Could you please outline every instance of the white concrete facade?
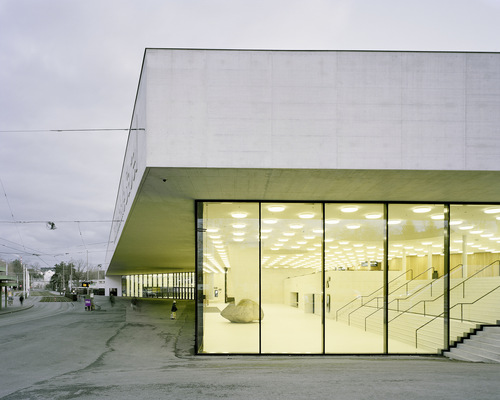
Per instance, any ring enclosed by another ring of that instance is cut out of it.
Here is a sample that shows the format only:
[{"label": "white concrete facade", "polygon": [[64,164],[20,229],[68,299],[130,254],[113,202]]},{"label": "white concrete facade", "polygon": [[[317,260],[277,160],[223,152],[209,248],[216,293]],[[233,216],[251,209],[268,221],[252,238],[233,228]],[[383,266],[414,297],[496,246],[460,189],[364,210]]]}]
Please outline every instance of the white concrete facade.
[{"label": "white concrete facade", "polygon": [[122,274],[140,267],[142,272],[161,270],[194,269],[194,199],[311,200],[500,201],[500,192],[495,184],[500,177],[497,161],[500,155],[500,53],[488,53],[329,51],[280,51],[169,49],[148,49],[145,53],[115,213],[108,252],[109,274]]},{"label": "white concrete facade", "polygon": [[457,53],[351,52],[227,51],[185,50],[148,50],[144,63],[146,94],[147,165],[161,167],[328,169],[494,170],[498,167],[494,163],[500,152],[500,54]]}]

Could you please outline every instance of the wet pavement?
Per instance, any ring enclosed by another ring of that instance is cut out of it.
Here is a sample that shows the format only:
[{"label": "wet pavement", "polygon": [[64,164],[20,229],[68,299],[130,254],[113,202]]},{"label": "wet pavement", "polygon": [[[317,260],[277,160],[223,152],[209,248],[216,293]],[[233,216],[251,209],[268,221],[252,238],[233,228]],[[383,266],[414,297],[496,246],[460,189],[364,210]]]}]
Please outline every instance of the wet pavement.
[{"label": "wet pavement", "polygon": [[0,364],[0,398],[7,399],[291,399],[497,399],[500,392],[500,364],[476,364],[453,361],[439,357],[424,357],[240,356],[193,356],[194,336],[194,304],[190,301],[178,301],[177,320],[169,320],[171,300],[141,300],[138,310],[132,310],[128,301],[119,298],[113,307],[106,297],[96,297],[96,303],[102,307],[100,311],[86,312],[82,302],[64,303],[33,303],[33,307],[16,313],[0,315]]}]

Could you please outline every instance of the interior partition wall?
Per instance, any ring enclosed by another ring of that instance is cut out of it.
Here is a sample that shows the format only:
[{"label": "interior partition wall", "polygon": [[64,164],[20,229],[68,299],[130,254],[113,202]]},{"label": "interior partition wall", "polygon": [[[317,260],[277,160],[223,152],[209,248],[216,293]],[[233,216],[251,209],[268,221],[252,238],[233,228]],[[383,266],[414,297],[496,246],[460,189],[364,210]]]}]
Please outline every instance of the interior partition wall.
[{"label": "interior partition wall", "polygon": [[197,305],[196,346],[199,354],[438,354],[478,322],[492,320],[500,303],[500,263],[497,256],[500,251],[500,206],[479,204],[359,203],[322,202],[197,201],[197,245]]}]

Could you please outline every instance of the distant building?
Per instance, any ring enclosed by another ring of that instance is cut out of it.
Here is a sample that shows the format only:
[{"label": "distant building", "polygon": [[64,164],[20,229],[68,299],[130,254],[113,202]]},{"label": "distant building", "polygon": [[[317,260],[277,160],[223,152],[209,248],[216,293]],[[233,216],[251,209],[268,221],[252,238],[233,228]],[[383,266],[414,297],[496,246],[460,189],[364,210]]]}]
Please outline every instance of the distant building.
[{"label": "distant building", "polygon": [[108,250],[107,291],[126,296],[196,299],[197,319],[195,336],[197,353],[288,354],[438,354],[475,325],[500,320],[500,184],[500,54],[454,52],[299,51],[148,49],[145,53],[129,135]]}]

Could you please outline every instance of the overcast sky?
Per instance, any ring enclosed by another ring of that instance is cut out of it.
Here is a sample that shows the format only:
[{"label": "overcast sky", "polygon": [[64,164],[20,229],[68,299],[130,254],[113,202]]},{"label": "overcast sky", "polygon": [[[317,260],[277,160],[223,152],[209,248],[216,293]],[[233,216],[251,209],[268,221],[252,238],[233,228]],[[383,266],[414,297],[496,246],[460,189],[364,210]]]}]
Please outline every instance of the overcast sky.
[{"label": "overcast sky", "polygon": [[[0,259],[9,261],[22,256],[23,261],[47,267],[62,261],[89,259],[89,265],[105,264],[105,254],[119,181],[127,136],[127,131],[100,131],[70,132],[79,129],[125,129],[129,127],[144,50],[148,47],[273,49],[483,51],[500,52],[500,0],[0,0]],[[57,229],[47,230],[46,221],[55,222]]]}]

